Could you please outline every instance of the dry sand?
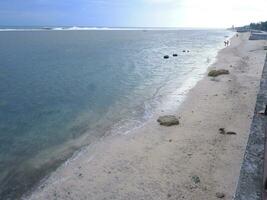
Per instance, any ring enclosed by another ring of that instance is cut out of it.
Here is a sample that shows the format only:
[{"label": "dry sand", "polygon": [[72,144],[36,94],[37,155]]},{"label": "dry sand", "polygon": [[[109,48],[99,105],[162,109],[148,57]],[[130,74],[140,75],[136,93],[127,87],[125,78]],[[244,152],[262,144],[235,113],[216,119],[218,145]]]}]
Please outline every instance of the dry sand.
[{"label": "dry sand", "polygon": [[[66,163],[55,172],[28,198],[32,200],[72,199],[77,200],[107,200],[111,199],[122,200],[162,200],[169,199],[204,200],[217,199],[216,192],[223,192],[226,199],[232,199],[235,192],[242,160],[249,133],[250,126],[253,115],[256,98],[266,53],[263,48],[267,43],[263,41],[248,41],[248,34],[240,34],[240,38],[234,37],[230,46],[220,51],[216,62],[210,68],[224,68],[230,71],[230,75],[223,75],[215,78],[205,77],[190,91],[184,103],[180,106],[178,111],[165,114],[176,114],[180,119],[180,125],[171,127],[161,127],[156,121],[156,116],[143,127],[136,130],[127,135],[122,135],[105,138],[97,144],[84,149],[82,153]],[[238,133],[235,135],[225,135],[219,134],[218,128],[222,128]]]}]

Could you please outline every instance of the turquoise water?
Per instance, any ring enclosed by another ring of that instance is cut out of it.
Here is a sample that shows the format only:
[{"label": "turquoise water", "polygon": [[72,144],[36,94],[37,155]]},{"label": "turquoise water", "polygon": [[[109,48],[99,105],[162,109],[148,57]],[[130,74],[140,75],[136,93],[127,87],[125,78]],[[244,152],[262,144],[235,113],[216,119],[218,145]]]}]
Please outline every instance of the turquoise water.
[{"label": "turquoise water", "polygon": [[[103,136],[113,133],[123,133],[140,125],[150,118],[158,107],[163,104],[167,97],[172,95],[174,90],[182,90],[182,85],[192,77],[196,80],[202,77],[209,64],[209,61],[214,59],[218,50],[223,47],[224,36],[230,36],[230,32],[223,30],[188,30],[156,31],[128,30],[90,31],[0,31],[0,199],[17,199],[48,173],[53,170],[82,146],[96,141]],[[170,59],[162,59],[165,54],[170,55]],[[172,53],[177,53],[179,57],[172,57]],[[183,50],[190,50],[190,52],[183,52]]]}]

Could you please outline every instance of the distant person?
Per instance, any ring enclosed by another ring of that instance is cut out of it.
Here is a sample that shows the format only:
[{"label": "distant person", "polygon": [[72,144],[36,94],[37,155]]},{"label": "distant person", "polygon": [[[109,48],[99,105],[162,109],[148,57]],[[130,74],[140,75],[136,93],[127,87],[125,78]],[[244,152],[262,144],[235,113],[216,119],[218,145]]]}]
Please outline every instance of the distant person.
[{"label": "distant person", "polygon": [[225,46],[227,46],[227,41],[224,41]]},{"label": "distant person", "polygon": [[228,39],[226,42],[226,43],[228,47],[230,43]]},{"label": "distant person", "polygon": [[236,33],[236,37],[239,37],[238,33],[237,35]]}]

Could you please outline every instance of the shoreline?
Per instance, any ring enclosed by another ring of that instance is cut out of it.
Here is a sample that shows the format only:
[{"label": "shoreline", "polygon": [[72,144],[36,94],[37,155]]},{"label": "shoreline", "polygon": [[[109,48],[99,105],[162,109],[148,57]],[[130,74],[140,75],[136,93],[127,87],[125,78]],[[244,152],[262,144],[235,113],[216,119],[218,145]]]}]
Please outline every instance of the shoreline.
[{"label": "shoreline", "polygon": [[[231,196],[236,180],[232,180],[230,176],[237,174],[247,139],[249,126],[251,121],[250,117],[245,118],[239,113],[233,113],[237,108],[236,99],[241,100],[244,94],[235,93],[237,86],[241,90],[245,90],[239,82],[237,75],[245,76],[245,72],[241,72],[240,65],[248,62],[244,56],[247,52],[236,52],[232,50],[249,43],[252,56],[262,57],[264,52],[259,53],[252,51],[258,48],[262,41],[248,42],[246,34],[242,34],[241,39],[233,38],[233,45],[219,51],[215,62],[210,68],[218,64],[223,68],[230,69],[230,75],[213,79],[205,77],[196,84],[189,92],[178,111],[168,114],[178,114],[182,125],[175,127],[159,127],[154,117],[143,127],[133,130],[132,134],[115,136],[114,138],[107,137],[94,147],[87,148],[83,154],[65,164],[55,172],[33,193],[29,199],[50,199],[54,196],[58,199],[105,199],[137,199],[141,198],[150,199],[166,199],[170,194],[170,199],[177,198],[194,199],[198,197],[209,199],[214,199],[214,191],[220,188],[220,182],[227,177],[227,183],[223,183],[229,188],[223,188],[227,198]],[[240,106],[242,111],[250,114],[253,112],[256,99],[255,88],[258,89],[261,71],[261,61],[257,61],[257,74],[253,73],[249,63],[246,70],[255,83],[247,86],[247,94],[244,98],[250,106]],[[237,136],[222,136],[217,134],[217,129],[222,127],[235,129],[234,125],[229,125],[234,118],[239,126],[236,128]],[[213,165],[219,167],[225,163],[218,162],[217,155],[224,157],[228,164],[225,169],[215,170]],[[206,167],[214,171],[214,178],[206,179],[205,176],[210,174]],[[200,179],[200,184],[193,184],[191,178],[197,175]],[[217,123],[206,122],[202,120],[214,119]],[[232,57],[230,61],[224,58],[225,54]],[[226,177],[220,170],[229,172]],[[230,98],[231,104],[223,105]],[[94,151],[94,158],[90,158],[90,153]],[[223,109],[233,111],[225,114]],[[229,138],[236,138],[239,140],[230,141]],[[233,156],[230,151],[226,147],[235,152]],[[240,132],[244,133],[239,141]],[[243,127],[243,122],[250,122]],[[243,53],[243,57],[241,61],[239,56]],[[234,57],[234,53],[241,53]],[[211,109],[218,109],[216,113]],[[227,155],[220,155],[221,151]],[[236,163],[233,158],[239,159]],[[233,64],[233,69],[228,67]],[[243,84],[247,79],[242,79]],[[236,143],[238,148],[233,147]],[[242,120],[241,125],[238,119]],[[243,43],[238,41],[242,39]]]}]

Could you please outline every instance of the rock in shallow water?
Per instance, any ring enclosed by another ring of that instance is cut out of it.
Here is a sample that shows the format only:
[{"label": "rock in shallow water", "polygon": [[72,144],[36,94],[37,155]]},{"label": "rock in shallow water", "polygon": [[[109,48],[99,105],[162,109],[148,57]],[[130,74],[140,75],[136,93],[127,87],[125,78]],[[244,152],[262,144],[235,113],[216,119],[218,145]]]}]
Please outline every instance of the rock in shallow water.
[{"label": "rock in shallow water", "polygon": [[170,57],[167,55],[166,55],[162,58],[167,59]]},{"label": "rock in shallow water", "polygon": [[160,125],[165,126],[170,126],[177,125],[179,124],[179,120],[175,117],[177,116],[171,115],[166,115],[164,116],[160,116],[157,121],[158,121]]}]

